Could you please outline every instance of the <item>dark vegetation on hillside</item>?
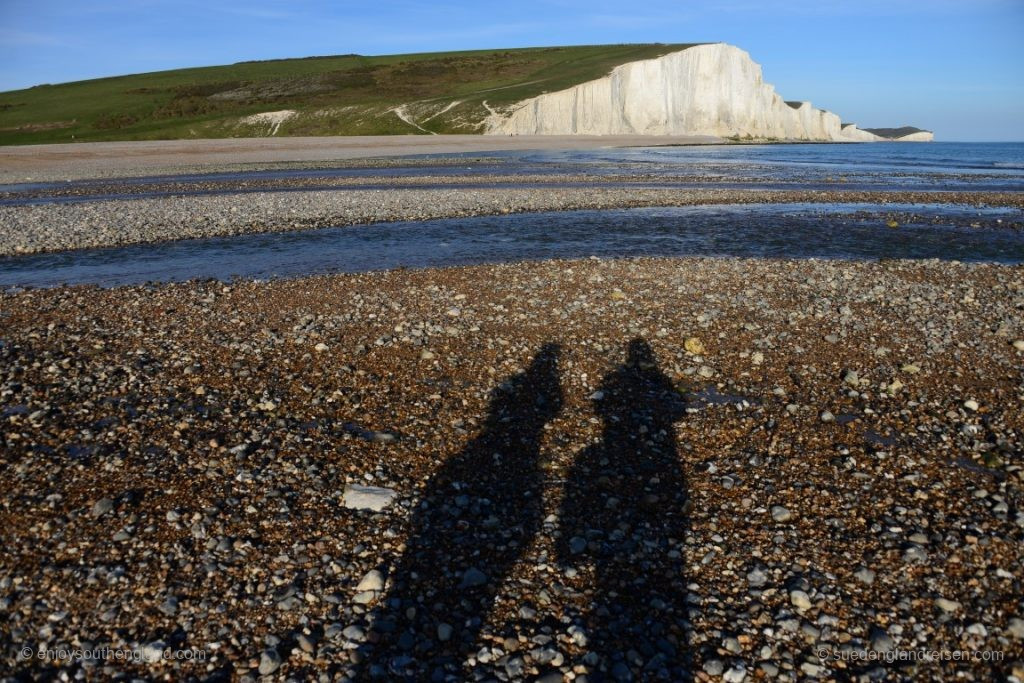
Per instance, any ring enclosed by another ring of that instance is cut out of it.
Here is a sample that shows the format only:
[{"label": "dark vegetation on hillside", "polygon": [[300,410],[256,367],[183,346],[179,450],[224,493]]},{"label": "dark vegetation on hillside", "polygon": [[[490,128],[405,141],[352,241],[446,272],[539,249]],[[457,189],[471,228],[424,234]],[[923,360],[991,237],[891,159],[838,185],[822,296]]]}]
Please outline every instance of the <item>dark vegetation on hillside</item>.
[{"label": "dark vegetation on hillside", "polygon": [[867,128],[866,131],[887,139],[895,139],[918,132],[931,132],[912,126],[906,126],[897,128]]}]

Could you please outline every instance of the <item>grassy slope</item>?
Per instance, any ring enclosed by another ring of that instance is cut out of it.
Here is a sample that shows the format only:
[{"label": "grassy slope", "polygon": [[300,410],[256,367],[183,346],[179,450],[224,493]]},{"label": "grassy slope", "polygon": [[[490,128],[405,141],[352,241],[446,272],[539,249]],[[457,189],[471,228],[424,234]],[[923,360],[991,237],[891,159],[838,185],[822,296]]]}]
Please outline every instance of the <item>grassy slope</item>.
[{"label": "grassy slope", "polygon": [[898,128],[872,128],[864,129],[866,131],[887,139],[895,139],[915,133],[922,132],[932,132],[911,126],[906,126]]},{"label": "grassy slope", "polygon": [[400,119],[391,109],[406,104],[408,115],[426,130],[441,133],[476,133],[487,113],[484,103],[497,110],[520,100],[604,76],[618,64],[656,57],[688,46],[655,44],[511,49],[366,57],[355,55],[238,63],[233,65],[175,70],[34,87],[0,94],[0,145],[75,141],[204,138],[269,134],[269,124],[239,125],[239,118],[256,113],[290,109],[300,113],[280,126],[277,135],[355,135],[423,133]]}]

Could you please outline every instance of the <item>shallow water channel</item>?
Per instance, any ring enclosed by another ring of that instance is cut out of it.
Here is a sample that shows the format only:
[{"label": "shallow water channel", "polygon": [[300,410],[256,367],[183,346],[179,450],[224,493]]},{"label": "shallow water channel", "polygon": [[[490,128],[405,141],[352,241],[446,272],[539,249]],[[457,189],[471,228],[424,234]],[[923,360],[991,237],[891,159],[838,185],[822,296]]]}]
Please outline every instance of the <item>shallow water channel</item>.
[{"label": "shallow water channel", "polygon": [[95,284],[104,286],[208,278],[267,278],[412,267],[433,267],[555,258],[657,256],[698,256],[854,259],[909,258],[1024,263],[1024,212],[1018,209],[939,205],[871,204],[756,204],[539,213],[390,223],[214,238],[12,257],[0,259],[0,285],[45,287],[63,284]]}]

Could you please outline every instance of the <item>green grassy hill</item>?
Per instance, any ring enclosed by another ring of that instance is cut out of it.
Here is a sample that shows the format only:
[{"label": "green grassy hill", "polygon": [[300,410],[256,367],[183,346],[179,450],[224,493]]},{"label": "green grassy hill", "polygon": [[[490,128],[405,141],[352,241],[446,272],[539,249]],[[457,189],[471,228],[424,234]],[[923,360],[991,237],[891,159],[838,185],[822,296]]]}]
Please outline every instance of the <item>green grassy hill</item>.
[{"label": "green grassy hill", "polygon": [[912,126],[905,126],[898,128],[868,128],[863,130],[888,139],[895,139],[916,133],[923,132],[932,132]]},{"label": "green grassy hill", "polygon": [[480,133],[489,109],[499,111],[517,101],[604,76],[615,66],[684,49],[687,45],[648,44],[510,49],[368,57],[353,55],[236,63],[232,65],[176,70],[90,80],[0,93],[0,145],[82,141],[242,137],[266,135],[364,135],[426,133]]}]

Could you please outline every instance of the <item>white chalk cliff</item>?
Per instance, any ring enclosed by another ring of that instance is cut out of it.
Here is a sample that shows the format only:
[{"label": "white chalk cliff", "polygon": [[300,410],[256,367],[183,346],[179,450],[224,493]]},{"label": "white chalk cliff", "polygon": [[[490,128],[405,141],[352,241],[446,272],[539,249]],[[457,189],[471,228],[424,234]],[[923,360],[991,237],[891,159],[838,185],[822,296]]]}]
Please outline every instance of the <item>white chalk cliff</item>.
[{"label": "white chalk cliff", "polygon": [[[485,125],[486,134],[559,135],[604,135],[627,134],[654,135],[706,135],[745,138],[820,141],[876,141],[885,139],[849,124],[844,125],[836,114],[812,107],[809,102],[788,103],[763,81],[761,68],[746,52],[734,46],[722,43],[693,46],[658,58],[622,64],[605,77],[556,92],[542,94],[490,115]],[[931,132],[908,137],[915,139],[931,139]]]},{"label": "white chalk cliff", "polygon": [[934,140],[934,134],[929,131],[920,131],[912,133],[896,138],[894,140],[913,142],[929,142]]}]

